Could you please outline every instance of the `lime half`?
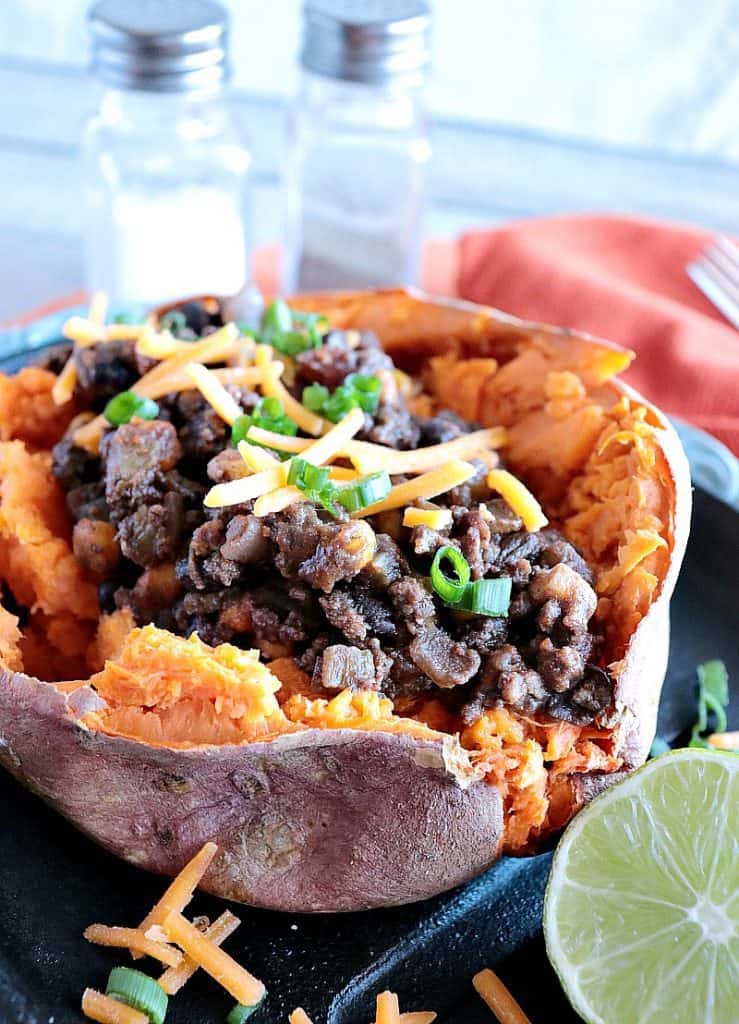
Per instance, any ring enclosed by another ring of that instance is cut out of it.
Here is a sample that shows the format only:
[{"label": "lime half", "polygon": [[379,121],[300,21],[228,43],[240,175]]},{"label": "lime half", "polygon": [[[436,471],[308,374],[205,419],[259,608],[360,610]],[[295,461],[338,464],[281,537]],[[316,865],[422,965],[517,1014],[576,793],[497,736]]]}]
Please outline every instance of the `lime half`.
[{"label": "lime half", "polygon": [[596,799],[572,820],[557,848],[545,897],[544,930],[549,957],[574,1008],[590,1024],[733,1024],[739,1021],[739,756],[716,751],[692,749],[670,753],[652,761]]}]

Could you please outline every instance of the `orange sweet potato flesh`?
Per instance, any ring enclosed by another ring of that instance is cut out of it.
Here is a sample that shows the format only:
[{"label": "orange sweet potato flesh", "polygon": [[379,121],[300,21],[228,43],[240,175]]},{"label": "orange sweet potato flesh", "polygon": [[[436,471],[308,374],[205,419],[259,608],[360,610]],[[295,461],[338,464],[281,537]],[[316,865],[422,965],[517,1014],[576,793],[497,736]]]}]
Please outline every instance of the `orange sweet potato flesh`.
[{"label": "orange sweet potato flesh", "polygon": [[[502,849],[525,853],[625,768],[642,762],[651,739],[667,650],[667,605],[683,552],[689,516],[689,479],[679,443],[660,414],[615,379],[632,354],[594,339],[523,323],[492,310],[392,291],[298,297],[294,305],[326,313],[338,327],[375,330],[397,364],[424,381],[424,408],[445,405],[489,425],[505,424],[510,431],[504,462],[531,486],[548,514],[585,555],[597,574],[598,616],[616,686],[614,710],[605,720],[588,729],[493,709],[465,730],[438,701],[393,703],[374,693],[343,693],[329,701],[314,698],[307,677],[287,658],[262,667],[249,653],[225,646],[215,649],[153,629],[134,630],[126,612],[95,619],[94,586],[73,563],[62,499],[51,477],[48,451],[37,451],[43,431],[33,438],[23,416],[7,418],[9,440],[0,445],[0,572],[19,602],[35,609],[23,631],[9,612],[0,615],[0,731],[6,740],[0,760],[77,824],[117,854],[155,870],[174,873],[207,838],[219,842],[224,850],[205,881],[213,891],[254,904],[294,910],[354,909],[418,899],[460,882],[492,863]],[[38,755],[39,729],[58,753],[54,767]],[[50,686],[18,673],[21,666],[44,678],[90,680]],[[93,783],[108,799],[94,808],[80,795]],[[58,568],[53,582],[42,569],[47,560]],[[143,795],[143,816],[129,813]]]}]

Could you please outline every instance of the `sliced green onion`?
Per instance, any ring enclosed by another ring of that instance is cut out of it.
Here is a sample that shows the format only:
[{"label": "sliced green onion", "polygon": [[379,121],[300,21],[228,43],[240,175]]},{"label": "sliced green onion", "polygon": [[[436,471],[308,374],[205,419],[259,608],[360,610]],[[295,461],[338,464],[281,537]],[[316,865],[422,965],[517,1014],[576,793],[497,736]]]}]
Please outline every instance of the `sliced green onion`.
[{"label": "sliced green onion", "polygon": [[337,423],[353,408],[361,408],[361,404],[358,396],[354,389],[349,385],[343,384],[336,388],[331,396],[324,405],[324,416],[332,422]]},{"label": "sliced green onion", "polygon": [[167,313],[161,318],[160,323],[161,328],[170,332],[173,336],[178,337],[181,332],[187,329],[187,320],[184,313],[174,310]]},{"label": "sliced green onion", "polygon": [[263,334],[283,333],[292,330],[293,324],[293,318],[292,313],[288,305],[281,299],[275,299],[265,307],[261,321],[261,328]]},{"label": "sliced green onion", "polygon": [[251,415],[242,415],[236,418],[232,427],[231,434],[232,441],[236,446],[242,439],[252,443],[247,436],[249,429],[253,426],[288,436],[295,436],[297,432],[297,424],[285,414],[282,403],[279,399],[272,397],[264,397],[258,402]]},{"label": "sliced green onion", "polygon": [[113,324],[136,325],[140,323],[142,319],[142,317],[133,312],[123,312],[116,314],[113,318]]},{"label": "sliced green onion", "polygon": [[303,492],[322,492],[329,482],[329,468],[316,466],[300,458],[292,458],[288,478],[288,484],[296,486]]},{"label": "sliced green onion", "polygon": [[[467,561],[458,549],[450,545],[445,545],[437,550],[432,563],[430,572],[433,589],[446,603],[454,605],[458,604],[464,596],[470,577],[470,567]],[[443,571],[442,564],[444,560],[450,562],[457,579],[450,579]]]},{"label": "sliced green onion", "polygon": [[386,497],[392,488],[390,477],[386,470],[375,472],[351,482],[334,488],[332,498],[351,513],[363,509]]},{"label": "sliced green onion", "polygon": [[155,419],[159,412],[159,405],[150,398],[143,397],[132,391],[124,391],[115,396],[107,403],[103,412],[104,417],[114,426],[118,426],[128,423],[132,418],[136,417],[147,420]]},{"label": "sliced green onion", "polygon": [[242,1024],[252,1016],[262,1003],[264,996],[259,1003],[252,1006],[240,1004],[236,1004],[228,1014],[226,1020],[226,1024]]},{"label": "sliced green onion", "polygon": [[724,663],[717,659],[700,664],[697,669],[698,681],[698,718],[692,729],[688,746],[695,747],[709,747],[707,741],[702,734],[709,731],[708,717],[709,712],[713,712],[715,719],[715,728],[710,731],[720,733],[726,731],[728,722],[725,709],[729,703],[728,674]]},{"label": "sliced green onion", "polygon": [[329,389],[322,385],[318,384],[312,384],[303,388],[302,396],[302,404],[312,411],[318,413],[322,412],[326,401],[330,395]]},{"label": "sliced green onion", "polygon": [[478,580],[472,583],[468,583],[459,605],[474,614],[492,617],[503,617],[508,614],[512,585],[511,578],[503,578]]},{"label": "sliced green onion", "polygon": [[349,374],[345,380],[345,384],[352,388],[359,405],[365,412],[372,413],[376,412],[378,406],[382,384],[378,377],[360,374]]},{"label": "sliced green onion", "polygon": [[126,967],[116,967],[111,970],[106,989],[107,995],[147,1015],[153,1024],[163,1024],[168,1006],[168,997],[157,981],[142,972]]}]

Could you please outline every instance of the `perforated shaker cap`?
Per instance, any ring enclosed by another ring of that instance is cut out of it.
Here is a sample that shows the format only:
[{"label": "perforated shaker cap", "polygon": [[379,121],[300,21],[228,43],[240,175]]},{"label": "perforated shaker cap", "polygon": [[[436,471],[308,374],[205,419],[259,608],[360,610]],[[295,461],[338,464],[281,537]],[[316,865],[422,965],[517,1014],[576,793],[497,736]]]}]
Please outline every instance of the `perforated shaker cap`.
[{"label": "perforated shaker cap", "polygon": [[430,60],[429,50],[431,18],[429,4],[423,0],[306,0],[304,7],[304,29],[301,62],[304,68],[327,77],[371,84],[386,84],[397,82],[412,85],[421,83]]},{"label": "perforated shaker cap", "polygon": [[92,37],[92,69],[105,83],[119,88],[163,92],[192,91],[216,86],[228,76],[227,50],[228,12],[213,0],[98,0],[87,13]]}]

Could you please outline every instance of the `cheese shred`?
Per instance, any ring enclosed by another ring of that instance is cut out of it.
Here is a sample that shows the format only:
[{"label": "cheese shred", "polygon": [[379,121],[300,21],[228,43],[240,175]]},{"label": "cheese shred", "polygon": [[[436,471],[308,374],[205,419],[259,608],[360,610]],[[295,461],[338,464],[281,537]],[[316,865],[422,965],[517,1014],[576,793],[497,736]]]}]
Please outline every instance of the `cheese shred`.
[{"label": "cheese shred", "polygon": [[525,485],[508,471],[500,469],[492,469],[487,477],[488,486],[499,493],[522,520],[525,528],[529,532],[536,532],[547,525],[548,521],[538,501]]},{"label": "cheese shred", "polygon": [[232,426],[237,418],[244,412],[216,375],[203,364],[190,362],[186,365],[185,371],[205,399],[226,423]]},{"label": "cheese shred", "polygon": [[448,491],[465,482],[475,475],[476,471],[475,467],[469,463],[458,460],[450,460],[445,466],[423,474],[411,480],[394,486],[386,498],[357,512],[353,516],[362,518],[409,504],[420,499],[430,499]]},{"label": "cheese shred", "polygon": [[485,969],[473,977],[473,986],[501,1024],[530,1024],[529,1019],[506,987],[493,971]]}]

